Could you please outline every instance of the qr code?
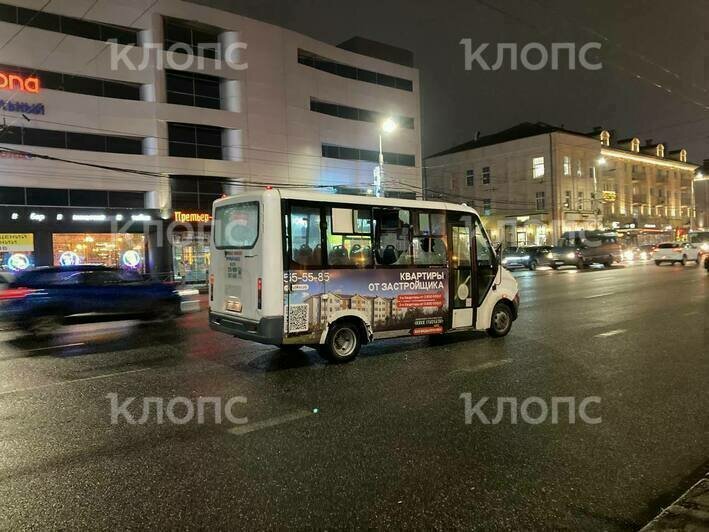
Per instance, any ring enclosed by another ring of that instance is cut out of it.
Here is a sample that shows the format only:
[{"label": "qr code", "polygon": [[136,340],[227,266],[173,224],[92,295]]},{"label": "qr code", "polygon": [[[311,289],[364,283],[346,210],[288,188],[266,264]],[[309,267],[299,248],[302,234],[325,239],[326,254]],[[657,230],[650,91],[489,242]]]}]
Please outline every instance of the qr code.
[{"label": "qr code", "polygon": [[309,308],[308,304],[289,304],[288,319],[288,332],[294,333],[295,332],[304,332],[308,331],[309,325]]}]

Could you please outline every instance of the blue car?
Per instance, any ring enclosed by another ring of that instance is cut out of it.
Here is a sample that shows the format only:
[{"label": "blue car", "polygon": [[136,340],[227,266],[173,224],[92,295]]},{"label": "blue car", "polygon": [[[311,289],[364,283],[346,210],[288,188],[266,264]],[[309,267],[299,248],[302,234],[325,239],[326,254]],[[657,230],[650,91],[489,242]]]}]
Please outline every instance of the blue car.
[{"label": "blue car", "polygon": [[65,323],[96,321],[108,321],[131,318],[148,319],[172,319],[180,313],[180,296],[172,285],[146,280],[137,272],[96,265],[81,265],[65,267],[42,267],[22,273],[0,295],[0,318],[34,334],[50,334]]}]

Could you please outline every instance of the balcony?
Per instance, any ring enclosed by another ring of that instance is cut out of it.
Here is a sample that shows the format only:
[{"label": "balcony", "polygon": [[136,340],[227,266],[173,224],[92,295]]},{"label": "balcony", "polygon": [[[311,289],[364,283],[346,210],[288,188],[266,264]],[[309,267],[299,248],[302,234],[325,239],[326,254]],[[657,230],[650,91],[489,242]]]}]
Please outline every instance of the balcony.
[{"label": "balcony", "polygon": [[634,194],[633,193],[632,198],[633,205],[638,205],[647,204],[647,194]]}]

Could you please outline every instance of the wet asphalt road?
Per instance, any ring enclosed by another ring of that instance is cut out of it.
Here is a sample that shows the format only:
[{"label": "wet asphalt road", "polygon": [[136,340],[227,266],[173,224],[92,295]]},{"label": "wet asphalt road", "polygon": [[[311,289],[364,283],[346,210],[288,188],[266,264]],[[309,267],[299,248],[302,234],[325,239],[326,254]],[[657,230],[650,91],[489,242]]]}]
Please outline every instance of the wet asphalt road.
[{"label": "wet asphalt road", "polygon": [[[328,365],[312,350],[291,354],[213,333],[206,327],[206,312],[181,317],[175,330],[162,325],[111,324],[69,327],[50,342],[35,342],[4,331],[0,338],[0,529],[248,528],[408,528],[637,530],[709,469],[709,356],[707,352],[707,273],[698,267],[640,265],[605,269],[520,272],[521,314],[508,337],[496,340],[479,333],[441,340],[407,339],[374,343],[349,365]],[[461,392],[492,399],[483,410],[494,415],[497,397],[539,398],[597,396],[602,400],[588,409],[603,422],[594,425],[578,422],[511,423],[508,415],[496,424],[484,424],[475,416],[467,426]],[[109,394],[136,399],[127,410],[140,419],[143,398],[217,397],[224,402],[242,395],[247,403],[234,403],[233,416],[248,417],[248,424],[216,423],[208,408],[205,423],[159,424],[153,414],[142,424],[129,424],[123,416],[112,425]]]}]

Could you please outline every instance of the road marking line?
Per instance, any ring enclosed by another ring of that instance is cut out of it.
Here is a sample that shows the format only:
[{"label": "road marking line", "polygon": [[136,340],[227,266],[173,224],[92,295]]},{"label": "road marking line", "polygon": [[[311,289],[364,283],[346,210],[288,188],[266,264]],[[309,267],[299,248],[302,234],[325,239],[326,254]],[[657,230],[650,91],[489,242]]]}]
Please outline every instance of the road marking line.
[{"label": "road marking line", "polygon": [[28,352],[33,352],[46,350],[63,348],[81,346],[86,344],[82,342],[83,343],[74,343],[61,345],[57,345],[25,350]]},{"label": "road marking line", "polygon": [[596,337],[607,337],[616,335],[621,334],[628,331],[625,329],[617,329],[619,330],[614,330],[603,333],[601,333],[594,336]]},{"label": "road marking line", "polygon": [[691,312],[685,313],[684,316],[691,316],[696,315],[701,313],[697,311],[693,311]]},{"label": "road marking line", "polygon": [[589,299],[598,298],[614,294],[616,292],[606,292],[608,293],[594,294],[596,295],[586,296],[585,299]]},{"label": "road marking line", "polygon": [[500,359],[502,360],[489,361],[470,368],[460,368],[452,371],[448,373],[448,377],[454,374],[460,372],[473,373],[502,366],[513,362],[513,359]]},{"label": "road marking line", "polygon": [[288,414],[253,423],[249,423],[245,425],[232,428],[227,431],[230,434],[239,436],[242,435],[259,430],[268,428],[313,415],[313,411],[300,410]]},{"label": "road marking line", "polygon": [[94,380],[104,379],[124,375],[147,371],[153,369],[152,366],[148,368],[143,368],[95,376],[48,384],[32,387],[18,389],[5,391],[0,392],[0,396],[29,391],[33,391],[58,386],[62,386],[70,384]]}]

